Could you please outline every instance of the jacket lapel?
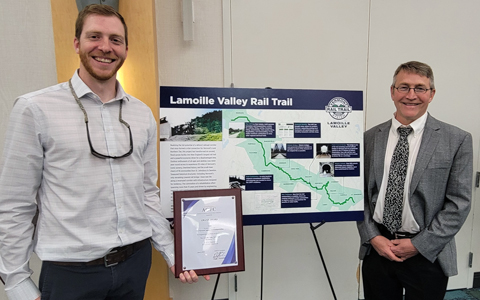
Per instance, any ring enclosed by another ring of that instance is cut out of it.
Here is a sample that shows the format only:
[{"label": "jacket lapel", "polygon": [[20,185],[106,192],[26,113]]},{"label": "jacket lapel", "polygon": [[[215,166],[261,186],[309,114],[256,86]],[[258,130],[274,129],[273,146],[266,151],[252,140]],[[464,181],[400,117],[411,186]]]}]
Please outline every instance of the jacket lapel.
[{"label": "jacket lapel", "polygon": [[421,143],[417,157],[410,185],[409,199],[412,199],[412,196],[417,187],[422,176],[426,168],[434,153],[440,138],[439,129],[436,119],[428,115],[423,134]]},{"label": "jacket lapel", "polygon": [[383,126],[380,126],[379,129],[375,135],[375,142],[374,140],[375,145],[374,150],[375,151],[374,156],[375,158],[374,163],[375,181],[379,189],[382,183],[383,174],[384,168],[385,155],[390,128],[391,126],[391,121],[383,123]]}]

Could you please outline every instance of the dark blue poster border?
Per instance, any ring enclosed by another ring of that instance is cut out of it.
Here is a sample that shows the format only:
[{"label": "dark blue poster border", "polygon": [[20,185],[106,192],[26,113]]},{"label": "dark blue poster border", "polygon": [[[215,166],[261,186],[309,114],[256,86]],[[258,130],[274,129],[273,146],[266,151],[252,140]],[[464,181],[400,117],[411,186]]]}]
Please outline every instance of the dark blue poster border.
[{"label": "dark blue poster border", "polygon": [[363,220],[364,216],[364,211],[349,211],[345,212],[327,212],[297,213],[275,214],[244,215],[243,216],[243,225],[258,225],[291,224],[305,223],[330,222],[353,221],[359,221]]},{"label": "dark blue poster border", "polygon": [[[321,177],[332,178],[333,182],[338,178],[360,178],[363,174],[359,168],[363,168],[362,151],[363,118],[358,113],[363,113],[363,91],[335,90],[273,89],[249,88],[222,88],[161,86],[160,91],[160,117],[168,120],[172,115],[162,115],[162,109],[182,114],[183,110],[208,109],[224,114],[229,111],[264,110],[282,110],[283,118],[276,120],[246,121],[242,118],[245,134],[240,139],[255,140],[258,145],[263,141],[273,141],[271,145],[264,145],[266,159],[277,165],[288,166],[288,161],[315,159],[315,165],[319,165],[319,172],[313,174]],[[301,191],[298,193],[308,193],[308,203],[296,203],[280,207],[290,211],[284,213],[276,211],[269,213],[265,210],[251,211],[243,215],[243,225],[265,225],[325,222],[358,221],[363,219],[364,212],[358,208],[351,210],[305,211],[306,205],[311,205],[310,192]],[[278,183],[274,182],[274,176],[266,172],[257,174],[240,174],[233,182],[243,189],[242,194],[244,202],[247,195],[256,191],[274,191]],[[273,145],[277,146],[278,131],[286,129],[278,127],[281,122],[291,126],[293,134],[287,143],[278,143],[278,155]],[[288,111],[318,111],[318,115],[310,113],[309,118],[302,120],[288,118]],[[340,136],[350,130],[354,132],[352,141],[337,140],[324,134],[333,130]],[[162,201],[168,201],[168,194],[163,194],[166,186],[162,186],[162,178],[170,178],[160,173]],[[250,177],[260,176],[272,178],[251,184]],[[194,128],[189,127],[180,132],[172,132],[176,129],[171,127],[172,135],[194,132]],[[340,185],[337,180],[328,187],[337,193]],[[176,141],[171,137],[165,138],[166,142],[161,139],[160,146]],[[329,193],[327,199],[337,205],[348,201],[334,202]],[[354,112],[356,116],[351,124],[348,115]],[[359,204],[360,198],[352,198],[350,203]],[[359,191],[355,195],[361,195],[364,191]],[[322,188],[327,189],[328,184],[324,184]],[[304,210],[296,213],[296,208]],[[286,189],[284,193],[293,192]],[[313,183],[307,182],[311,187]],[[315,187],[317,191],[321,188]]]}]

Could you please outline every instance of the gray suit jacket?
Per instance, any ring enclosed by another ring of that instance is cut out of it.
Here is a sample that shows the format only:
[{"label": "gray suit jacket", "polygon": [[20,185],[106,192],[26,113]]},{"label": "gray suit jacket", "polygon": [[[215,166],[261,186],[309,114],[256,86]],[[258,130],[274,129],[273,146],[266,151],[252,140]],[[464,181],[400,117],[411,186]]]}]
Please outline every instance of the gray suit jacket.
[{"label": "gray suit jacket", "polygon": [[[473,160],[472,138],[470,134],[456,127],[440,121],[428,115],[410,186],[409,199],[413,215],[421,230],[412,240],[413,244],[422,255],[432,262],[438,260],[446,276],[452,276],[457,274],[456,250],[454,236],[460,229],[468,215],[470,208],[472,188]],[[361,238],[360,259],[364,258],[369,252],[372,247],[368,241],[380,233],[373,219],[373,214],[383,176],[385,154],[391,120],[374,127],[364,133],[364,153],[365,203],[364,220],[358,223],[358,228]]]}]

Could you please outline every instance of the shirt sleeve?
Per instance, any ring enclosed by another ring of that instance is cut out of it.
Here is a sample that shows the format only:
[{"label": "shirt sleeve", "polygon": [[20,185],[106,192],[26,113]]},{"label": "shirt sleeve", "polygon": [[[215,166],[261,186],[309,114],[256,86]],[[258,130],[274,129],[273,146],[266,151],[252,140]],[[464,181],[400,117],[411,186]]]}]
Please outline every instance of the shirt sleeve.
[{"label": "shirt sleeve", "polygon": [[152,241],[154,246],[164,257],[169,267],[174,266],[174,241],[169,222],[165,217],[162,211],[159,195],[159,190],[157,186],[158,171],[157,166],[157,123],[151,114],[151,124],[149,132],[149,140],[145,149],[144,160],[144,170],[145,210],[152,228]]},{"label": "shirt sleeve", "polygon": [[29,104],[26,99],[19,98],[14,105],[11,114],[7,131],[0,174],[0,236],[0,275],[5,283],[5,289],[9,299],[27,299],[26,295],[30,296],[39,295],[38,290],[30,279],[32,272],[28,265],[33,249],[33,242],[34,226],[31,222],[37,210],[36,199],[37,192],[40,185],[43,166],[43,151],[41,143],[41,135],[37,118],[38,110],[35,106]]},{"label": "shirt sleeve", "polygon": [[40,297],[41,294],[39,290],[36,286],[31,278],[27,278],[12,289],[6,291],[6,294],[9,300],[29,300],[29,299],[33,300],[39,297]]}]

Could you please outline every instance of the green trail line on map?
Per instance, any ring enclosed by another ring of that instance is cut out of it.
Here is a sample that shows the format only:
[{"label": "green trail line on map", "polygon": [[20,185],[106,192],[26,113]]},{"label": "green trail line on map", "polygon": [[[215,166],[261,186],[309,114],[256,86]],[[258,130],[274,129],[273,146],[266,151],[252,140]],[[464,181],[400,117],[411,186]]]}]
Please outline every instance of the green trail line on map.
[{"label": "green trail line on map", "polygon": [[[297,178],[293,178],[289,173],[282,168],[270,162],[267,163],[266,152],[262,142],[261,142],[256,138],[252,138],[258,143],[259,143],[262,148],[265,167],[272,166],[274,167],[288,176],[290,180],[295,181],[301,181],[312,188],[312,189],[319,190],[325,190],[326,193],[330,202],[334,203],[332,204],[342,205],[346,204],[346,203],[351,200],[354,204],[355,202],[353,198],[354,197],[349,197],[342,202],[335,202],[331,197],[329,192],[327,188],[330,182],[328,181],[320,187],[315,186],[310,182],[301,177]],[[238,117],[233,119],[230,121],[235,121],[241,118],[243,118],[250,122],[249,118],[246,116],[240,116]]]}]

